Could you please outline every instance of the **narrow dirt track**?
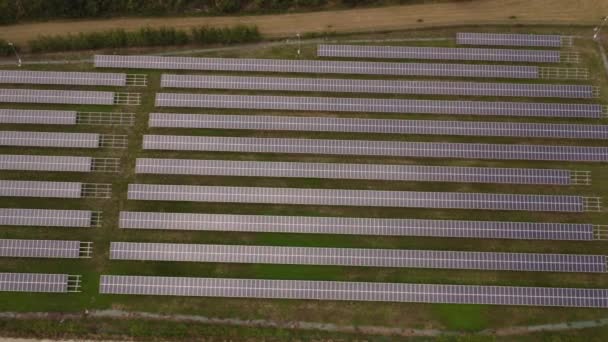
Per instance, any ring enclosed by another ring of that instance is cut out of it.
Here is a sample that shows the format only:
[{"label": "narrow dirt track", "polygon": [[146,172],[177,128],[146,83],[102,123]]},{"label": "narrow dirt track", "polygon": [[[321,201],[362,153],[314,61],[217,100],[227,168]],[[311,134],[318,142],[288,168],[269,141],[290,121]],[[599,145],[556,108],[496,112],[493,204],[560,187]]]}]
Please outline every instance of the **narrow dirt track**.
[{"label": "narrow dirt track", "polygon": [[41,34],[61,34],[96,31],[118,28],[132,30],[146,26],[170,26],[182,28],[205,25],[212,26],[223,26],[237,24],[256,24],[263,34],[270,37],[292,36],[298,33],[326,31],[347,32],[364,32],[444,26],[486,24],[547,24],[590,25],[597,24],[603,15],[608,15],[608,1],[604,0],[476,0],[469,2],[461,2],[400,6],[350,10],[276,15],[228,17],[123,18],[104,20],[67,21],[16,25],[0,27],[0,37],[20,44]]}]

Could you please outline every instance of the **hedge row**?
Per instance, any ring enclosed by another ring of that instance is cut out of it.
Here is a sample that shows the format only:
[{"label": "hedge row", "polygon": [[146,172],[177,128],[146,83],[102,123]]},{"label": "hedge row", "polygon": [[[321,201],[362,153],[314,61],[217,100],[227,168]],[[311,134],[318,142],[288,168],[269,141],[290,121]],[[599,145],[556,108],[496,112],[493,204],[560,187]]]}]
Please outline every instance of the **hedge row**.
[{"label": "hedge row", "polygon": [[154,28],[143,28],[138,31],[130,32],[120,29],[89,33],[72,34],[61,36],[48,36],[42,35],[35,39],[28,42],[28,47],[31,53],[68,51],[112,48],[146,47],[157,46],[171,46],[191,44],[205,45],[210,44],[228,44],[252,42],[258,41],[262,38],[256,26],[239,26],[220,28],[201,27],[186,31],[168,27]]}]

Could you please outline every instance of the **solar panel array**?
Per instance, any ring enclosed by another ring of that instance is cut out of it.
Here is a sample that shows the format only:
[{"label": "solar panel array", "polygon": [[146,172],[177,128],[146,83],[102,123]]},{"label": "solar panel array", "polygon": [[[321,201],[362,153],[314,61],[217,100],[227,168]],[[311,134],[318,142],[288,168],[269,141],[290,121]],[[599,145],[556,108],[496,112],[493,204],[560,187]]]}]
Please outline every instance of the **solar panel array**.
[{"label": "solar panel array", "polygon": [[484,61],[517,62],[554,63],[559,63],[561,60],[561,52],[557,50],[533,50],[509,49],[455,48],[431,47],[391,46],[349,45],[335,45],[319,44],[317,51],[317,55],[321,57],[375,58],[414,59],[451,60]]},{"label": "solar panel array", "polygon": [[112,242],[110,248],[110,260],[179,261],[198,262],[247,263],[276,264],[321,265],[428,268],[495,270],[557,272],[606,272],[606,257],[601,255],[583,255],[515,253],[473,252],[417,250],[375,249],[262,246],[191,244]]},{"label": "solar panel array", "polygon": [[209,151],[264,153],[295,153],[341,155],[419,157],[471,159],[524,160],[553,161],[591,162],[608,162],[608,147],[559,146],[539,145],[452,143],[382,141],[347,140],[295,139],[194,136],[149,135],[144,135],[143,150]]},{"label": "solar panel array", "polygon": [[153,69],[190,70],[234,71],[267,72],[298,73],[341,74],[391,75],[396,76],[436,76],[459,77],[508,78],[536,79],[540,77],[540,69],[536,66],[488,65],[462,64],[410,63],[365,62],[341,61],[297,60],[263,59],[211,58],[184,57],[140,56],[94,55],[95,68],[130,68]]},{"label": "solar panel array", "polygon": [[286,177],[311,178],[352,179],[418,181],[484,183],[525,184],[570,185],[572,177],[570,170],[548,169],[461,167],[409,165],[357,164],[285,162],[210,160],[169,159],[137,158],[135,172],[139,174],[203,175],[208,176]]},{"label": "solar panel array", "polygon": [[523,287],[494,286],[418,284],[319,281],[247,279],[203,278],[136,276],[102,275],[100,279],[100,294],[107,294],[226,297],[245,298],[267,298],[364,301],[479,304],[584,307],[608,308],[608,290],[602,289]]},{"label": "solar panel array", "polygon": [[70,172],[90,172],[92,167],[92,157],[64,156],[52,156],[30,155],[0,155],[0,170],[36,171],[47,171]]},{"label": "solar panel array", "polygon": [[58,198],[82,198],[82,183],[78,182],[57,182],[35,181],[0,180],[0,196],[15,197],[35,197]]},{"label": "solar panel array", "polygon": [[193,114],[151,113],[149,117],[149,127],[191,128],[232,129],[298,131],[343,132],[429,135],[485,136],[551,138],[596,139],[608,139],[608,125],[592,125],[502,122],[447,121],[425,120],[364,119],[346,118],[276,116]]},{"label": "solar panel array", "polygon": [[516,83],[445,82],[441,81],[416,81],[382,80],[342,79],[308,78],[260,77],[230,76],[200,75],[179,75],[163,74],[161,78],[161,87],[174,88],[228,89],[247,90],[264,90],[310,92],[374,93],[389,94],[414,94],[437,95],[470,96],[499,96],[532,97],[585,98],[598,97],[594,87],[589,85],[526,84]]},{"label": "solar panel array", "polygon": [[64,111],[42,110],[20,109],[0,109],[0,123],[23,124],[45,124],[68,125],[75,125],[77,122],[77,111]]},{"label": "solar panel array", "polygon": [[511,46],[547,47],[554,47],[558,48],[562,46],[562,35],[546,35],[524,34],[508,34],[486,33],[480,33],[458,32],[456,38],[456,43],[462,45],[488,45]]},{"label": "solar panel array", "polygon": [[127,74],[119,73],[103,73],[81,72],[71,72],[31,71],[0,70],[0,83],[17,84],[40,84],[63,85],[76,85],[99,86],[126,86]]},{"label": "solar panel array", "polygon": [[528,103],[522,102],[447,101],[441,100],[350,98],[316,97],[268,96],[244,95],[183,94],[178,93],[156,93],[156,107],[222,108],[278,110],[311,111],[360,112],[391,113],[442,114],[485,115],[526,116],[572,117],[603,117],[603,107],[599,104]]},{"label": "solar panel array", "polygon": [[86,210],[63,210],[41,209],[0,208],[0,225],[11,226],[35,226],[58,227],[91,227],[93,212]]},{"label": "solar panel array", "polygon": [[128,191],[128,200],[180,201],[236,203],[253,203],[307,205],[389,207],[464,209],[542,211],[581,212],[585,210],[584,197],[577,196],[468,193],[358,190],[324,189],[245,187],[203,186],[146,184],[129,184]]},{"label": "solar panel array", "polygon": [[102,105],[114,105],[114,92],[90,91],[56,90],[13,89],[0,89],[0,103],[4,102],[9,103],[28,103],[51,104],[79,104]]},{"label": "solar panel array", "polygon": [[0,291],[19,292],[37,292],[60,293],[68,293],[69,281],[70,276],[66,274],[50,274],[28,273],[0,273]]},{"label": "solar panel array", "polygon": [[384,236],[421,236],[467,238],[546,240],[573,240],[588,241],[593,240],[593,225],[589,224],[514,222],[445,220],[404,219],[329,217],[284,216],[209,214],[151,212],[136,212],[120,211],[119,228],[126,229],[178,230],[205,231],[228,231],[319,234],[373,235]]},{"label": "solar panel array", "polygon": [[75,148],[96,148],[100,147],[100,139],[101,135],[96,133],[67,133],[45,132],[8,131],[0,131],[0,146],[12,146],[35,147],[52,147]]},{"label": "solar panel array", "polygon": [[30,240],[8,239],[0,239],[0,257],[16,257],[39,258],[79,258],[81,242],[79,241],[51,240]]}]

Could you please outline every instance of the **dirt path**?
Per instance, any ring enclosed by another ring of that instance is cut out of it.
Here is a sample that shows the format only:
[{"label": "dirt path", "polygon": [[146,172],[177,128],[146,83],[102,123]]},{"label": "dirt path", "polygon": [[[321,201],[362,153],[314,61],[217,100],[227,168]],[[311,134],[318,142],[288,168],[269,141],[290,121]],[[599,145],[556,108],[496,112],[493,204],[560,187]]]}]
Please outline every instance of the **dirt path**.
[{"label": "dirt path", "polygon": [[362,32],[443,26],[489,24],[552,24],[594,25],[598,23],[601,16],[608,14],[608,0],[475,0],[470,2],[462,2],[385,7],[378,8],[277,15],[227,17],[143,18],[122,18],[107,20],[68,21],[26,24],[0,27],[0,37],[18,43],[22,43],[41,34],[60,34],[96,31],[117,28],[131,30],[146,26],[172,26],[180,28],[187,28],[200,25],[223,26],[240,23],[257,25],[263,34],[270,37],[280,37],[293,36],[298,33],[326,31],[347,32]]}]

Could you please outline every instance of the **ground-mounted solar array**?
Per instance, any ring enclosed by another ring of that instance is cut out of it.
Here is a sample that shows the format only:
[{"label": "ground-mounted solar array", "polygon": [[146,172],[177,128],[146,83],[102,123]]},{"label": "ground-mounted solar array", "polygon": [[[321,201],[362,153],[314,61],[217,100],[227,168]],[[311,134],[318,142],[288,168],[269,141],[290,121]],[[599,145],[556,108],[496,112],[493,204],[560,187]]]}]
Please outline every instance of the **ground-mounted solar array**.
[{"label": "ground-mounted solar array", "polygon": [[142,212],[121,211],[120,216],[119,227],[125,229],[208,231],[264,232],[281,233],[361,235],[396,236],[420,236],[466,238],[544,240],[572,240],[589,241],[594,239],[594,225],[588,224],[480,221],[401,219],[339,217],[274,216],[266,215],[197,214],[191,213]]},{"label": "ground-mounted solar array", "polygon": [[545,47],[553,48],[568,47],[572,46],[573,37],[569,36],[541,34],[511,34],[489,33],[465,32],[458,32],[456,36],[456,43],[462,45],[486,45],[509,46]]},{"label": "ground-mounted solar array", "polygon": [[255,279],[197,278],[141,276],[102,275],[100,281],[100,294],[156,295],[173,296],[193,296],[296,299],[396,302],[441,303],[508,305],[583,307],[604,308],[608,307],[608,290],[600,289],[527,287],[423,284],[351,282]]},{"label": "ground-mounted solar array", "polygon": [[245,203],[339,206],[388,207],[464,209],[541,211],[572,212],[582,212],[586,210],[586,198],[579,196],[539,195],[505,194],[470,193],[392,191],[325,189],[241,187],[146,184],[129,184],[128,199],[136,200]]},{"label": "ground-mounted solar array", "polygon": [[461,48],[425,47],[387,46],[361,45],[339,45],[319,44],[317,52],[318,57],[374,58],[397,59],[417,59],[483,61],[506,62],[557,63],[578,61],[578,56],[575,52],[573,55],[557,50],[539,50],[505,49]]},{"label": "ground-mounted solar array", "polygon": [[44,209],[3,208],[0,208],[0,225],[7,226],[29,226],[52,227],[82,227],[87,228],[94,227],[94,217],[99,217],[100,213],[87,210],[66,210]]},{"label": "ground-mounted solar array", "polygon": [[37,258],[65,258],[69,259],[86,258],[90,257],[91,243],[71,240],[33,240],[11,239],[0,239],[0,257],[14,257]]},{"label": "ground-mounted solar array", "polygon": [[35,292],[56,293],[79,292],[80,286],[80,275],[56,274],[24,273],[0,273],[0,291],[15,292]]},{"label": "ground-mounted solar array", "polygon": [[343,132],[430,135],[483,136],[490,136],[544,138],[601,139],[608,139],[608,125],[551,124],[547,123],[480,122],[470,121],[405,120],[383,119],[359,119],[345,118],[241,115],[154,113],[150,113],[149,120],[149,127],[190,128],[267,130],[295,131]]},{"label": "ground-mounted solar array", "polygon": [[308,178],[359,179],[414,181],[489,183],[524,184],[569,185],[575,184],[573,175],[573,171],[556,169],[481,168],[477,167],[459,167],[408,165],[357,164],[323,163],[245,161],[215,160],[170,159],[137,158],[135,172],[139,174],[148,174],[225,176],[268,177]]},{"label": "ground-mounted solar array", "polygon": [[500,96],[525,97],[592,98],[599,97],[599,89],[590,85],[523,84],[519,83],[500,83],[421,81],[370,80],[352,79],[300,78],[226,76],[206,75],[181,75],[163,74],[161,80],[161,87],[170,88],[230,89],[241,90],[289,91],[306,92],[368,93],[393,94],[451,95],[456,96]]},{"label": "ground-mounted solar array", "polygon": [[562,272],[606,272],[606,256],[598,255],[516,253],[470,252],[418,250],[372,249],[300,247],[229,245],[150,243],[112,242],[110,248],[110,260],[170,261],[281,264],[361,266],[374,267],[397,267],[496,270]]},{"label": "ground-mounted solar array", "polygon": [[143,140],[143,150],[205,151],[296,154],[311,154],[409,157],[471,159],[520,160],[555,161],[588,162],[608,162],[608,147],[563,146],[508,144],[443,143],[351,140],[297,139],[277,138],[219,137],[205,136],[144,135]]},{"label": "ground-mounted solar array", "polygon": [[77,123],[77,111],[71,111],[41,110],[13,109],[0,109],[0,123],[23,124],[43,124],[66,125],[73,125]]},{"label": "ground-mounted solar array", "polygon": [[386,113],[447,114],[501,116],[538,116],[561,117],[579,117],[598,118],[603,116],[606,110],[604,106],[597,104],[528,103],[522,102],[455,101],[399,99],[350,98],[316,97],[270,96],[240,95],[192,94],[174,93],[156,93],[156,107],[163,107],[247,109],[266,110],[316,111]]},{"label": "ground-mounted solar array", "polygon": [[100,73],[78,72],[61,72],[39,71],[26,71],[0,70],[0,84],[40,84],[63,85],[76,85],[99,86],[127,86],[127,75],[122,73]]}]

